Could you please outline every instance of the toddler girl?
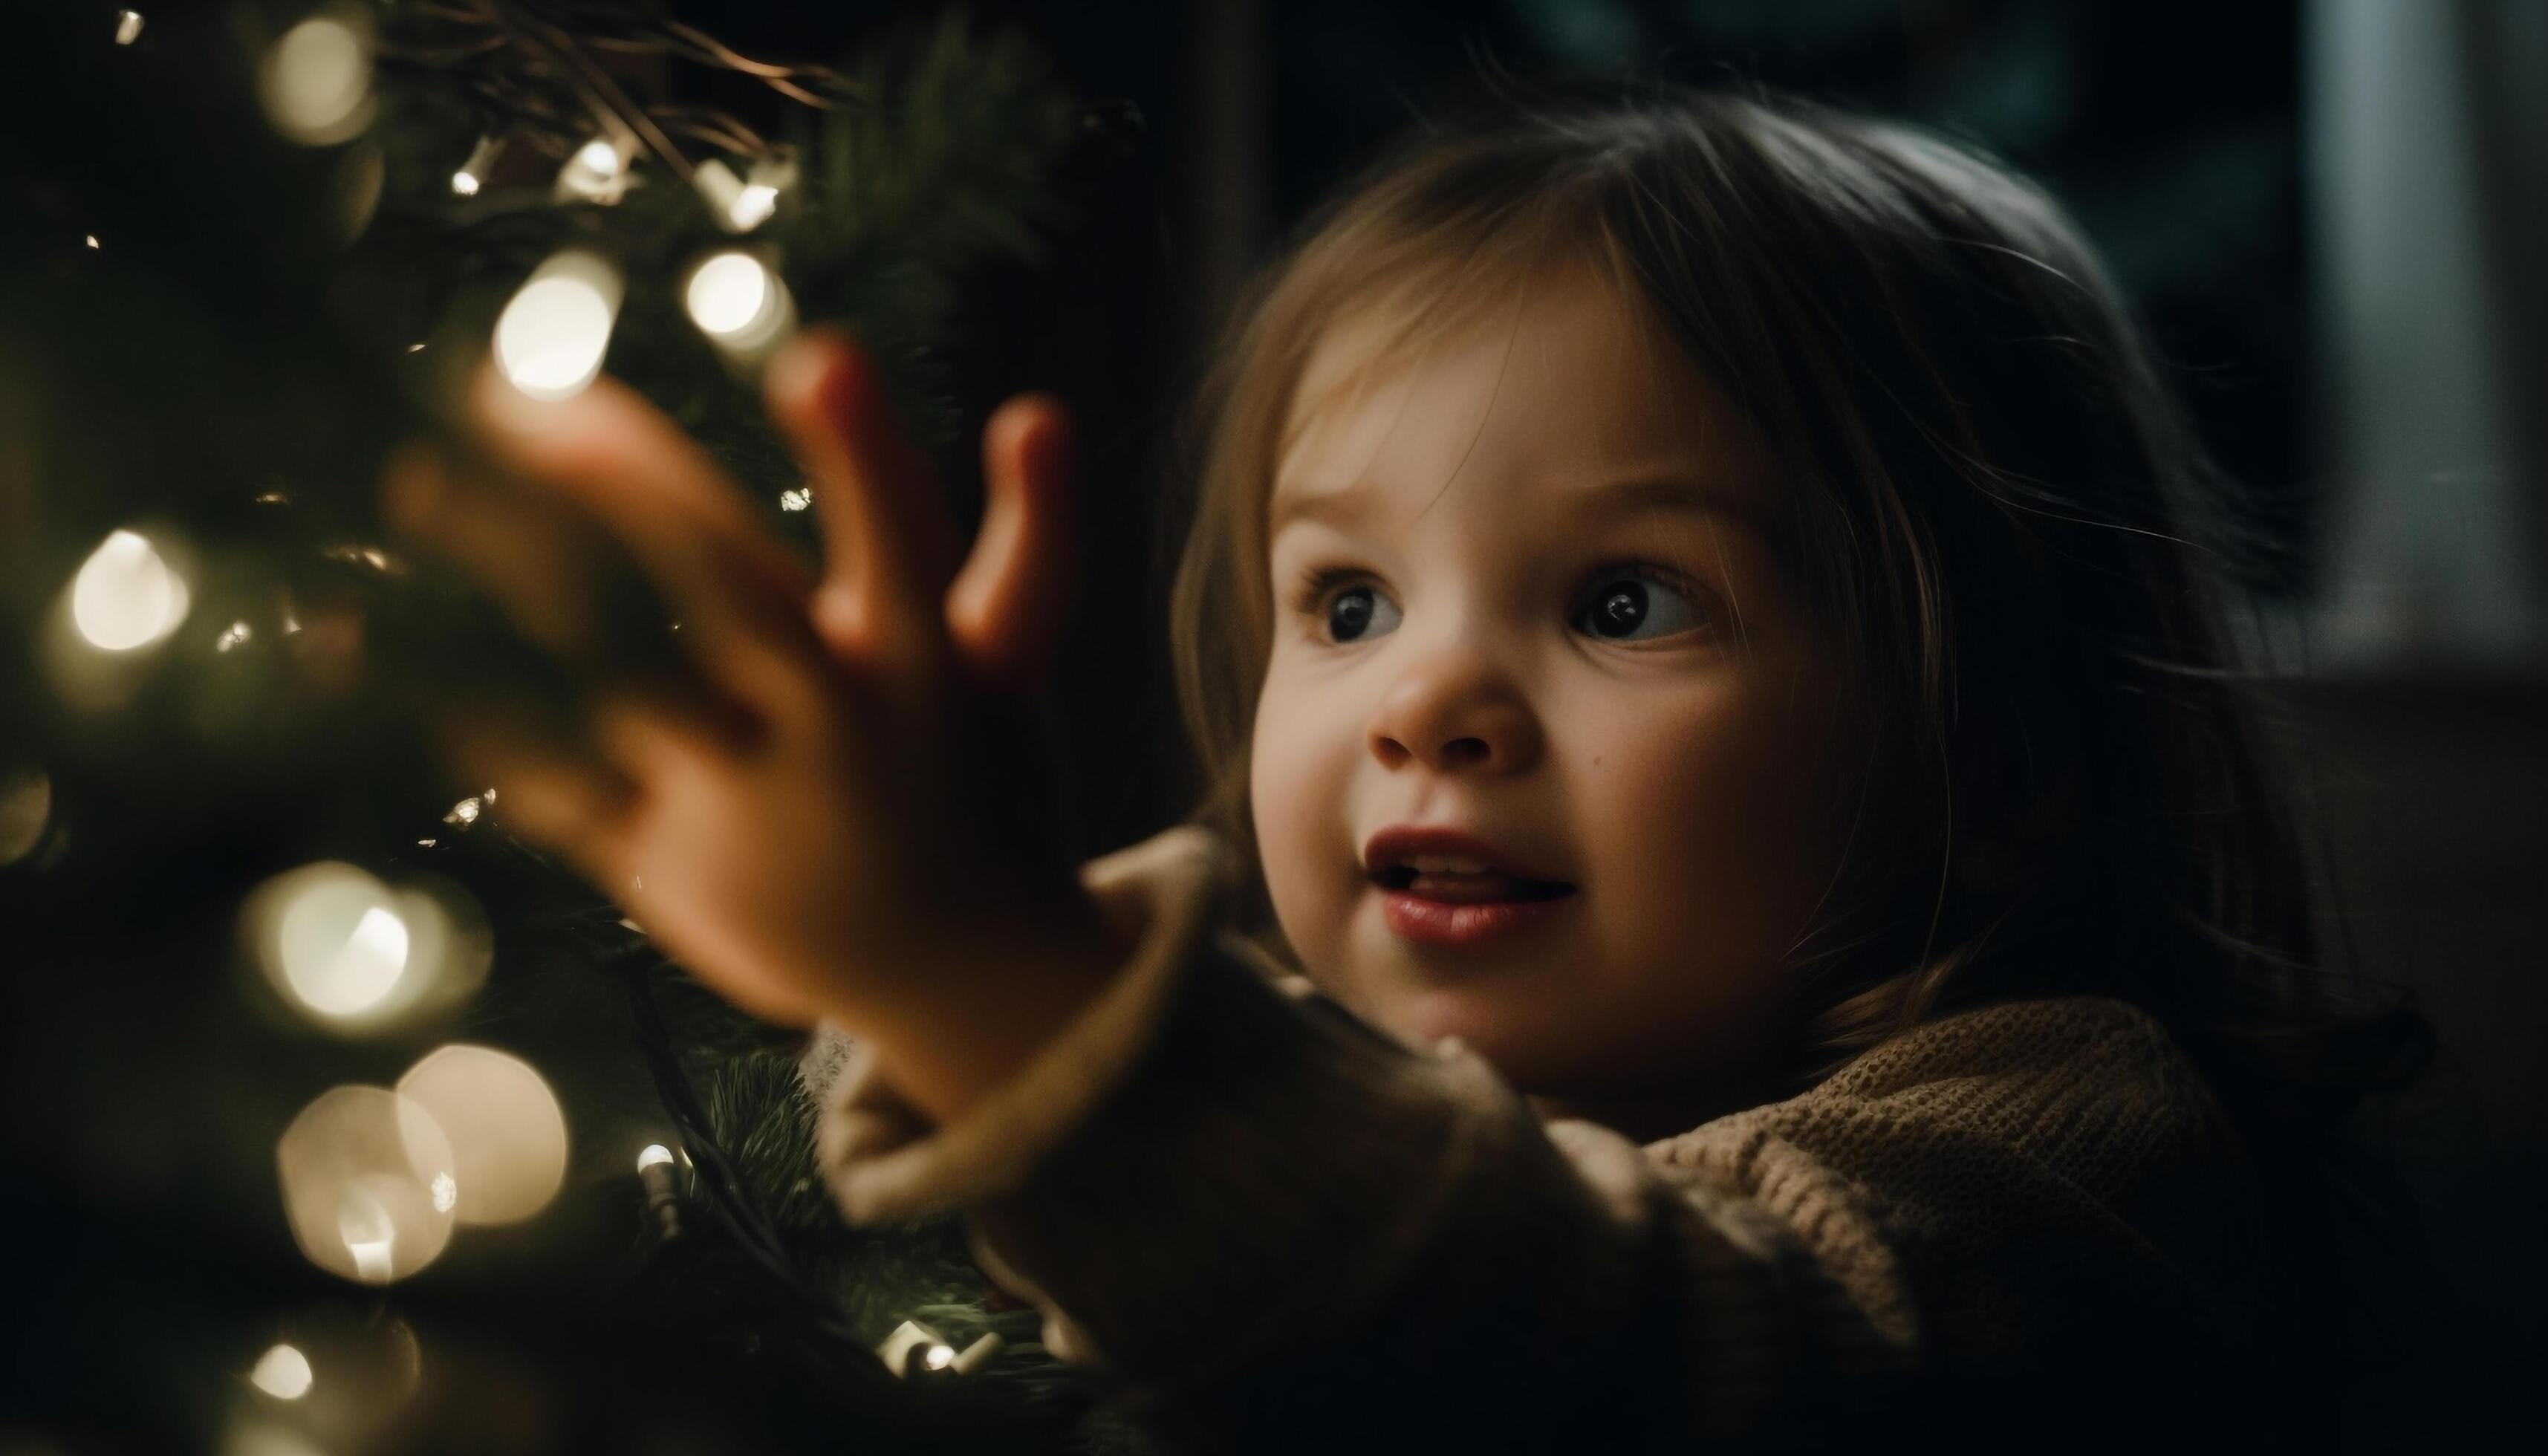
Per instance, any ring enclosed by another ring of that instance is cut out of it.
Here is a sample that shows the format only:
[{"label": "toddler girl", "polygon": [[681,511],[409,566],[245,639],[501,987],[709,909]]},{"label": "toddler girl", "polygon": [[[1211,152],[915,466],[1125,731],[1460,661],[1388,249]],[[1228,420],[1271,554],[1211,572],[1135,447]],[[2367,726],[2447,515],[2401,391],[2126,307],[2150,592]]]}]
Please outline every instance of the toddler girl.
[{"label": "toddler girl", "polygon": [[[699,666],[733,721],[633,697],[596,714],[597,757],[473,746],[517,823],[562,845],[703,976],[765,1016],[845,1027],[856,1046],[821,1117],[822,1166],[853,1223],[963,1211],[983,1269],[1040,1308],[1054,1351],[1106,1373],[1138,1422],[1181,1449],[1677,1448],[1714,1440],[1805,1445],[1875,1427],[2076,1445],[2158,1423],[2226,1435],[2232,1394],[2286,1390],[2288,1189],[2312,1145],[2408,1024],[2321,1009],[2301,859],[2238,699],[2206,573],[2221,493],[2101,268],[2045,194],[1957,144],[1796,101],[1674,92],[1625,102],[1509,104],[1406,142],[1321,212],[1243,303],[1208,392],[1209,446],[1173,599],[1179,687],[1210,789],[1194,820],[1064,874],[977,781],[1020,761],[986,690],[1036,682],[1069,552],[1058,412],[1016,401],[986,432],[990,517],[965,568],[854,350],[816,339],[779,363],[770,387],[833,523],[834,577],[814,585],[756,534],[672,427],[607,385],[564,407],[486,399],[500,450],[603,514],[685,606]],[[394,499],[411,525],[471,554],[421,474]],[[538,586],[476,554],[527,612]]]}]

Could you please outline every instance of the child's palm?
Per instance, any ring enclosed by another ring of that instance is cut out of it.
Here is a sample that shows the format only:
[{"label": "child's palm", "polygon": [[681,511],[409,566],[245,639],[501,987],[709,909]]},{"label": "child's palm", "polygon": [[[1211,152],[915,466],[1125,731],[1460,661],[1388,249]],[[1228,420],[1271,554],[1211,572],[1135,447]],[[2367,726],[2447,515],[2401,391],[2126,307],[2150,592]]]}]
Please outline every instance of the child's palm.
[{"label": "child's palm", "polygon": [[[619,537],[673,606],[701,684],[685,695],[622,693],[594,713],[590,752],[568,755],[465,724],[456,728],[462,760],[500,789],[500,813],[569,855],[673,953],[749,1011],[788,1023],[889,999],[914,976],[1032,938],[1038,925],[1062,923],[1077,886],[1046,843],[1020,832],[1019,808],[984,792],[986,761],[1012,793],[1036,794],[1015,768],[1037,760],[1014,699],[1041,675],[1067,598],[1071,539],[1062,416],[1048,400],[1011,401],[984,430],[988,508],[981,539],[959,573],[957,530],[930,490],[924,463],[890,419],[870,368],[843,339],[809,337],[773,368],[770,407],[806,466],[826,530],[828,573],[818,584],[759,525],[723,473],[664,415],[607,379],[563,405],[532,404],[491,375],[481,382],[476,409],[497,456],[525,480],[572,500]],[[531,632],[570,650],[590,619],[571,602],[562,547],[518,522],[454,507],[455,483],[413,462],[391,479],[392,513],[478,573]]]}]

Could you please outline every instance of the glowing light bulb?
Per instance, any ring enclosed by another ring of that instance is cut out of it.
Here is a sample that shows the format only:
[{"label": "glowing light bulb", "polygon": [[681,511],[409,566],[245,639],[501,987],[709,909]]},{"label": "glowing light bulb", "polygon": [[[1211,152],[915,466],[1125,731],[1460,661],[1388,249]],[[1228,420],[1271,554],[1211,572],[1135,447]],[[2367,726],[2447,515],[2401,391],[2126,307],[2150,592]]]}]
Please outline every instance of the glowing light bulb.
[{"label": "glowing light bulb", "polygon": [[183,621],[190,603],[187,586],[146,538],[130,530],[117,530],[88,558],[73,583],[70,606],[73,625],[89,644],[106,651],[130,651],[163,639]]},{"label": "glowing light bulb", "polygon": [[810,489],[801,488],[783,491],[778,498],[780,508],[786,511],[801,511],[810,507],[812,497]]},{"label": "glowing light bulb", "polygon": [[533,274],[507,306],[498,323],[495,340],[498,363],[517,390],[536,399],[561,400],[581,392],[597,376],[608,344],[622,291],[618,274],[608,263],[591,253],[567,252],[552,258]]},{"label": "glowing light bulb", "polygon": [[306,1395],[313,1385],[313,1370],[306,1355],[291,1343],[277,1343],[262,1354],[248,1375],[249,1382],[271,1397],[285,1401],[296,1401]]},{"label": "glowing light bulb", "polygon": [[494,136],[482,136],[461,166],[453,173],[450,185],[456,195],[466,197],[478,195],[487,177],[492,175],[502,146],[500,138]]},{"label": "glowing light bulb", "polygon": [[586,143],[575,155],[580,164],[596,173],[613,173],[622,165],[617,150],[607,139],[597,138]]},{"label": "glowing light bulb", "polygon": [[121,46],[133,45],[139,38],[144,26],[144,18],[135,10],[119,10],[114,43]]},{"label": "glowing light bulb", "polygon": [[926,1355],[926,1362],[931,1369],[942,1369],[948,1367],[956,1357],[956,1352],[952,1347],[944,1344],[935,1344],[930,1347]]},{"label": "glowing light bulb", "polygon": [[548,1205],[562,1185],[569,1156],[564,1115],[551,1089],[535,1069],[517,1057],[481,1046],[451,1045],[429,1053],[401,1078],[396,1091],[428,1112],[451,1143],[455,1183],[431,1185],[436,1207],[452,1212],[461,1224],[511,1224],[530,1217]]},{"label": "glowing light bulb", "polygon": [[372,106],[370,38],[356,25],[332,13],[307,19],[284,34],[268,51],[260,74],[260,91],[270,121],[288,137],[306,144],[324,145],[349,139],[368,124]]},{"label": "glowing light bulb", "polygon": [[707,259],[693,272],[686,291],[687,309],[694,322],[709,334],[730,337],[746,332],[763,319],[772,303],[772,276],[758,260],[742,252],[726,252]]},{"label": "glowing light bulb", "polygon": [[651,1167],[669,1165],[675,1161],[674,1155],[668,1147],[659,1143],[652,1143],[643,1148],[638,1155],[636,1166],[641,1173]]},{"label": "glowing light bulb", "polygon": [[778,190],[767,184],[753,183],[742,187],[729,210],[729,220],[737,230],[749,231],[774,215],[776,209]]},{"label": "glowing light bulb", "polygon": [[433,1189],[438,1180],[456,1178],[450,1143],[433,1117],[414,1101],[381,1087],[339,1086],[315,1099],[291,1124],[277,1143],[278,1176],[288,1224],[302,1251],[317,1266],[360,1283],[384,1284],[411,1275],[433,1261],[447,1244],[455,1211],[437,1207]]},{"label": "glowing light bulb", "polygon": [[367,887],[348,886],[346,892],[314,891],[287,909],[282,929],[284,969],[305,1004],[323,1015],[341,1017],[371,1010],[387,997],[407,967],[410,937],[405,922],[386,904],[362,904]]},{"label": "glowing light bulb", "polygon": [[709,256],[692,270],[684,290],[685,309],[694,322],[729,359],[747,364],[763,357],[791,330],[795,317],[794,304],[782,281],[757,258],[742,251],[726,251]]},{"label": "glowing light bulb", "polygon": [[100,249],[100,243],[96,234],[84,234],[85,245],[90,249],[95,250]]}]

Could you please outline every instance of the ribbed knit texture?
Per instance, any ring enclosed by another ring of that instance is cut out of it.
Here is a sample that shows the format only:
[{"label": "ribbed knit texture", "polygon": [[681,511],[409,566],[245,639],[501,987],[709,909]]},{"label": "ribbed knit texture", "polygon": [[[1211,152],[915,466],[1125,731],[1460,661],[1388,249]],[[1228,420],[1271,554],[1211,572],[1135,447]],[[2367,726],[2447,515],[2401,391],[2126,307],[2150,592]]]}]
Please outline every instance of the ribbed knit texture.
[{"label": "ribbed knit texture", "polygon": [[2043,1438],[2075,1445],[2233,1384],[2255,1323],[2256,1194],[2236,1141],[2201,1081],[2156,1023],[2119,1000],[2073,998],[2006,1003],[1943,1018],[1878,1046],[1802,1096],[1729,1116],[1643,1147],[1587,1121],[1544,1122],[1488,1062],[1456,1044],[1411,1050],[1259,958],[1221,929],[1228,858],[1208,831],[1184,825],[1082,867],[1082,880],[1141,942],[1123,973],[1035,1062],[955,1128],[932,1129],[854,1047],[820,1122],[821,1165],[847,1217],[859,1224],[962,1209],[984,1272],[1041,1310],[1053,1352],[1107,1373],[1130,1415],[1178,1450],[1557,1449],[1591,1440],[1805,1446],[1920,1415],[1969,1437],[2025,1430],[2014,1410],[2115,1400],[2097,1423]]}]

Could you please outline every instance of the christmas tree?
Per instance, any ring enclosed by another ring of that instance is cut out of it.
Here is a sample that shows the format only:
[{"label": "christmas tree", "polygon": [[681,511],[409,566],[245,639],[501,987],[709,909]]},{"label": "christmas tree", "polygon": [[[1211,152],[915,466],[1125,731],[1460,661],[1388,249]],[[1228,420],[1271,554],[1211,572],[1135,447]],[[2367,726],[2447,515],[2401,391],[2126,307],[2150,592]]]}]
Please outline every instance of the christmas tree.
[{"label": "christmas tree", "polygon": [[[814,1178],[800,1046],[708,996],[592,890],[506,832],[501,800],[438,768],[433,726],[481,711],[573,713],[584,682],[522,639],[452,571],[403,552],[378,519],[383,465],[405,441],[469,445],[451,422],[460,382],[490,356],[527,394],[569,394],[606,367],[669,410],[754,492],[773,528],[810,553],[806,490],[758,408],[758,366],[801,320],[842,321],[879,358],[915,435],[954,454],[966,280],[1039,263],[1090,170],[1123,150],[1135,119],[1070,95],[1031,44],[958,15],[870,37],[835,66],[749,57],[644,0],[376,0],[133,9],[51,0],[16,15],[0,112],[20,141],[0,169],[0,920],[16,1349],[1,1380],[0,1440],[81,1450],[1105,1449],[1130,1443],[1039,1342],[1038,1320],[973,1269],[955,1223],[852,1230]],[[629,657],[667,652],[677,625],[633,589],[606,601]]]}]

